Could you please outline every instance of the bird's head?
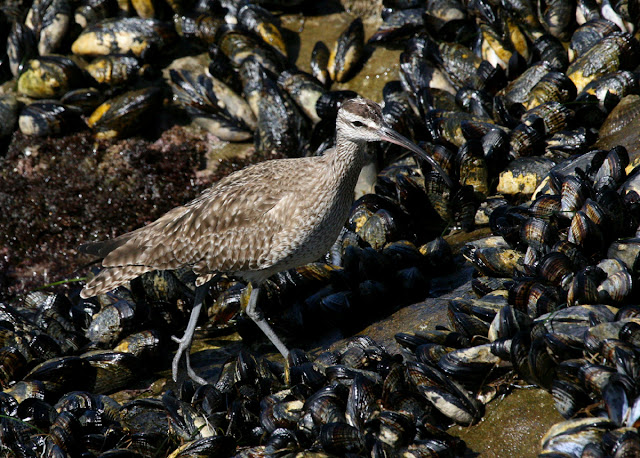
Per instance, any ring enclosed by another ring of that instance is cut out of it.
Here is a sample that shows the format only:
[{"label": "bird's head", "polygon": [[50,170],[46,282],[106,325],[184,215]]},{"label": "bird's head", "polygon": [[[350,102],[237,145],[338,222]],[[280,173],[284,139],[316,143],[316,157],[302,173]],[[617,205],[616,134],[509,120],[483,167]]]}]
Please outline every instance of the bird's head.
[{"label": "bird's head", "polygon": [[383,140],[383,130],[390,129],[384,120],[381,108],[378,104],[370,100],[360,97],[344,101],[338,113],[336,128],[340,131],[343,136],[354,142],[370,142]]},{"label": "bird's head", "polygon": [[384,120],[381,107],[376,102],[360,97],[345,101],[338,112],[336,128],[342,138],[355,142],[362,142],[385,141],[399,145],[413,152],[428,161],[443,178],[449,187],[453,187],[451,180],[434,159],[414,143],[391,128]]}]

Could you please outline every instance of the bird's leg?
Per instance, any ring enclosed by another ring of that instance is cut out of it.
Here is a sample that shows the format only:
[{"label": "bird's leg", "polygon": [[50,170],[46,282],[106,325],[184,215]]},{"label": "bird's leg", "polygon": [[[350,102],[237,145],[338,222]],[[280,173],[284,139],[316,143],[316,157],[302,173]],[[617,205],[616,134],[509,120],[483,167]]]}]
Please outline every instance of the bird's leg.
[{"label": "bird's leg", "polygon": [[179,344],[177,351],[172,363],[172,374],[174,382],[178,382],[178,377],[180,362],[184,353],[187,372],[190,378],[199,384],[204,385],[207,383],[204,379],[198,376],[192,368],[190,364],[190,350],[198,319],[207,290],[209,286],[209,281],[196,288],[195,295],[194,305],[192,309],[188,325],[182,338],[172,337],[173,340]]},{"label": "bird's leg", "polygon": [[259,287],[252,283],[252,290],[250,295],[249,302],[246,309],[246,313],[264,333],[286,360],[289,354],[289,351],[267,322],[262,311],[257,306],[257,301],[259,293]]}]

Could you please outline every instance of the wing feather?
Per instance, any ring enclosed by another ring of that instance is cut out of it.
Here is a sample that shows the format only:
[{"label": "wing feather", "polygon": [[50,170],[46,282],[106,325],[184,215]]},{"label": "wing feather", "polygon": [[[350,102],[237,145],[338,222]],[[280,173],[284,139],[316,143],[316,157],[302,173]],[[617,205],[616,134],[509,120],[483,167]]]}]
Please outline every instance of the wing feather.
[{"label": "wing feather", "polygon": [[173,269],[186,265],[194,265],[206,259],[207,268],[211,271],[231,271],[257,268],[265,255],[271,249],[269,233],[278,232],[286,222],[280,213],[269,212],[283,200],[290,199],[293,189],[272,185],[279,180],[276,175],[265,180],[258,164],[227,177],[188,204],[174,209],[152,223],[115,239],[94,250],[98,254],[106,254],[103,261],[104,267],[118,267],[128,265],[141,265],[157,269]]},{"label": "wing feather", "polygon": [[[102,265],[106,268],[86,286],[83,296],[91,291],[107,291],[130,279],[133,274],[153,270],[175,269],[184,266],[191,266],[198,275],[204,275],[214,272],[236,272],[268,268],[273,261],[272,250],[278,241],[278,235],[287,225],[289,215],[285,212],[272,210],[281,207],[283,202],[292,202],[300,197],[295,181],[291,176],[291,168],[286,165],[287,160],[281,160],[277,166],[261,163],[241,170],[226,177],[187,204],[173,209],[152,223],[110,241],[90,243],[81,247],[81,251],[103,257]],[[119,272],[127,279],[120,282]]]}]

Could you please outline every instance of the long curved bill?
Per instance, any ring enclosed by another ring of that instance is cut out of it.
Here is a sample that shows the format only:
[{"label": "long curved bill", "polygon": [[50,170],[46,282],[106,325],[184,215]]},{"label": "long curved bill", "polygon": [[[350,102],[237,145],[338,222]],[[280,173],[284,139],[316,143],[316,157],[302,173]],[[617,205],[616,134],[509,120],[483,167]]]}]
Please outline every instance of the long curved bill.
[{"label": "long curved bill", "polygon": [[384,126],[380,129],[379,134],[381,139],[401,146],[413,152],[429,162],[436,171],[441,175],[443,179],[450,188],[453,188],[453,183],[447,174],[433,158],[429,154],[414,143],[389,127]]}]

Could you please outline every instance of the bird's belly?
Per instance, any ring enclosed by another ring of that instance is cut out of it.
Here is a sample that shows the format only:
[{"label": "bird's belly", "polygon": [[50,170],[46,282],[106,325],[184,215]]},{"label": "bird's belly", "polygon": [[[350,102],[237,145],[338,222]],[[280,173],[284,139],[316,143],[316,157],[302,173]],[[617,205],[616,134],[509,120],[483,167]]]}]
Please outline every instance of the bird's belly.
[{"label": "bird's belly", "polygon": [[337,238],[348,216],[351,201],[331,206],[325,209],[320,208],[299,219],[298,224],[294,224],[286,233],[281,234],[280,241],[274,248],[271,254],[272,264],[269,269],[274,273],[292,268],[318,260],[322,256],[326,254]]},{"label": "bird's belly", "polygon": [[315,230],[308,233],[301,237],[290,245],[288,252],[277,264],[280,270],[285,270],[315,261],[328,251],[337,238],[343,225],[331,224],[323,227],[319,227]]},{"label": "bird's belly", "polygon": [[262,269],[239,272],[235,272],[234,275],[247,281],[260,283],[275,274],[284,271],[316,261],[328,251],[338,237],[342,225],[336,227],[328,228],[316,234],[312,233],[306,234],[307,236],[297,240],[292,240],[290,244],[283,249],[274,249],[272,256],[273,261],[268,264]]}]

